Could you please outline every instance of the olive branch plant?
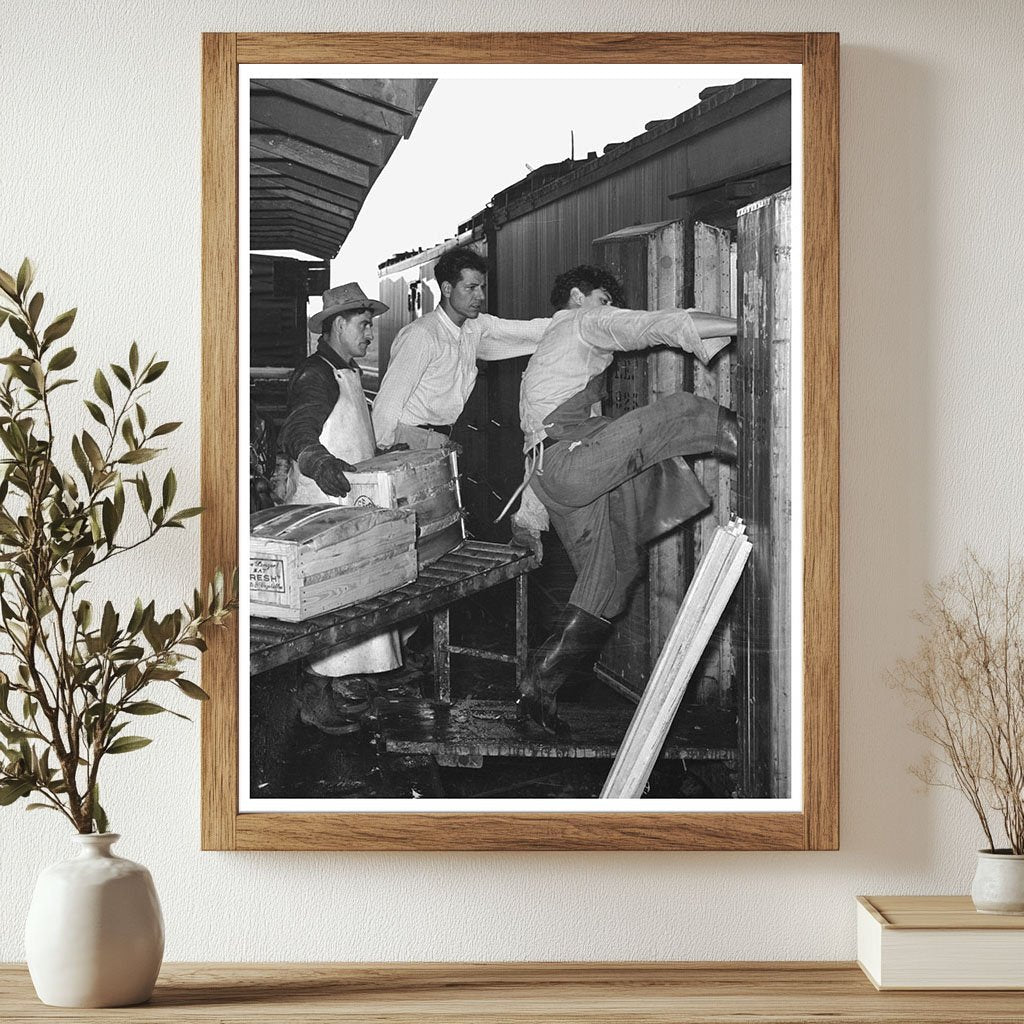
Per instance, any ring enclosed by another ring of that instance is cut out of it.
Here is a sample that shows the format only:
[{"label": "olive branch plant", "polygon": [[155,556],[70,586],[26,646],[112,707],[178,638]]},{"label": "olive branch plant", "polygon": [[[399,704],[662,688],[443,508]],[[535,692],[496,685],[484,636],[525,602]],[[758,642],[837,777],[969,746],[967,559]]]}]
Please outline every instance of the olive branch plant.
[{"label": "olive branch plant", "polygon": [[222,572],[179,607],[160,615],[153,601],[136,600],[130,612],[121,613],[109,599],[95,605],[87,599],[90,574],[201,513],[198,507],[175,508],[176,478],[169,468],[157,490],[141,466],[161,454],[155,443],[181,426],[178,422],[149,424],[142,402],[168,362],[142,358],[134,342],[125,362],[94,371],[92,396],[82,402],[97,427],[63,435],[67,417],[54,415],[53,394],[79,381],[63,374],[77,361],[75,348],[56,345],[73,327],[76,309],[59,314],[44,330],[40,325],[44,294],[32,291],[34,268],[26,258],[15,276],[0,270],[0,328],[9,324],[19,344],[0,360],[0,520],[0,668],[0,707],[0,806],[37,797],[27,808],[50,808],[63,814],[80,833],[107,832],[109,822],[100,802],[99,773],[105,757],[138,750],[152,742],[148,737],[124,733],[134,719],[165,713],[187,718],[148,697],[158,685],[173,687],[191,699],[207,700],[205,691],[184,676],[206,646],[203,635],[209,627],[223,625],[236,607],[237,570],[228,585]]},{"label": "olive branch plant", "polygon": [[[1024,561],[1008,558],[1005,572],[995,572],[969,552],[961,565],[935,585],[926,587],[924,609],[914,617],[924,628],[914,657],[898,661],[893,680],[919,712],[911,727],[936,745],[939,755],[929,754],[910,771],[926,784],[960,790],[975,811],[991,852],[1004,851],[1024,855]],[[1000,833],[1005,836],[1009,848],[996,846]]]}]

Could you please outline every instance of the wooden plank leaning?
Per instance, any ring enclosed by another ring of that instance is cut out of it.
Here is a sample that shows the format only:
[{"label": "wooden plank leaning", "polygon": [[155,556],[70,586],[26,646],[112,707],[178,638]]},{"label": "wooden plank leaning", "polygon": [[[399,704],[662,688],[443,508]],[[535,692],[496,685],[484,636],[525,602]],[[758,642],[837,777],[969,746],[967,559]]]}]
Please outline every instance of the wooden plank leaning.
[{"label": "wooden plank leaning", "polygon": [[682,602],[671,630],[638,705],[601,793],[601,799],[639,798],[642,794],[697,664],[736,586],[751,550],[742,521],[734,518],[726,527],[717,528],[706,553],[699,563]]}]

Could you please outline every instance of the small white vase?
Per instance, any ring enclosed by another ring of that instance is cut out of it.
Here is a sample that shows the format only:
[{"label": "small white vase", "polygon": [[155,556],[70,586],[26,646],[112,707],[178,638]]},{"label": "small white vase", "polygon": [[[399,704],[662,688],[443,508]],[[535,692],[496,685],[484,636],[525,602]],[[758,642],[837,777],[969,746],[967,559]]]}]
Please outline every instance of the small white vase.
[{"label": "small white vase", "polygon": [[37,882],[26,923],[26,959],[39,1000],[48,1005],[70,1007],[110,1007],[134,1005],[150,998],[162,963],[164,936],[162,914],[151,876],[145,867],[114,855],[110,848],[120,837],[114,833],[73,836],[82,848],[78,856],[43,869]]},{"label": "small white vase", "polygon": [[976,909],[982,913],[1024,915],[1024,856],[1001,850],[997,851],[979,851],[977,868],[971,891],[972,898]]}]

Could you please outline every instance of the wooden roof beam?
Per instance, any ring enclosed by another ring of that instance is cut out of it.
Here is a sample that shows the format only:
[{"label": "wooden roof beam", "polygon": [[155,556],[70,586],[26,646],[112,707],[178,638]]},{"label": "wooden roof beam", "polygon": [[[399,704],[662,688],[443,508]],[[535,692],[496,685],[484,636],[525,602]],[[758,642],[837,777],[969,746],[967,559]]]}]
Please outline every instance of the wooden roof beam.
[{"label": "wooden roof beam", "polygon": [[336,196],[321,189],[285,178],[258,178],[249,182],[249,194],[252,199],[288,199],[303,203],[318,210],[339,211],[350,214],[353,218],[359,211],[359,204],[354,200]]},{"label": "wooden roof beam", "polygon": [[313,223],[336,227],[346,230],[350,229],[354,221],[354,216],[347,216],[341,212],[331,213],[321,210],[315,210],[295,201],[274,199],[267,200],[257,198],[250,200],[250,214],[273,213],[286,217],[294,215],[309,220]]},{"label": "wooden roof beam", "polygon": [[283,217],[268,213],[261,218],[251,222],[250,231],[269,229],[280,232],[286,230],[292,229],[303,232],[314,238],[322,238],[329,242],[340,245],[348,233],[348,229],[339,229],[292,217]]},{"label": "wooden roof beam", "polygon": [[406,134],[411,114],[402,113],[373,101],[362,98],[347,90],[347,80],[279,79],[258,79],[251,82],[253,97],[263,91],[285,96],[379,131],[401,136]]},{"label": "wooden roof beam", "polygon": [[278,132],[250,132],[250,146],[252,158],[271,157],[293,161],[314,169],[331,178],[341,179],[368,189],[377,169],[322,148]]},{"label": "wooden roof beam", "polygon": [[325,81],[336,83],[350,93],[393,108],[404,113],[418,115],[436,79],[343,79]]},{"label": "wooden roof beam", "polygon": [[293,161],[250,157],[250,178],[288,180],[353,200],[360,206],[368,193],[367,188],[333,177],[315,169]]},{"label": "wooden roof beam", "polygon": [[252,125],[288,133],[292,137],[380,168],[385,164],[398,140],[398,136],[343,120],[331,113],[307,106],[290,98],[270,93],[258,93],[251,98],[250,113]]}]

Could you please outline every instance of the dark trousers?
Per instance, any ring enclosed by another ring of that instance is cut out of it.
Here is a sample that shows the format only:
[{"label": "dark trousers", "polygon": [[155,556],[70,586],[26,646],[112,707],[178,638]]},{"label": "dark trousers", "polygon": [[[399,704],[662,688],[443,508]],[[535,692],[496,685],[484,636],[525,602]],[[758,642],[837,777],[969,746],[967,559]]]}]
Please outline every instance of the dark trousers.
[{"label": "dark trousers", "polygon": [[[682,391],[603,424],[595,432],[579,440],[563,439],[545,450],[542,468],[532,479],[533,488],[549,512],[551,522],[568,553],[578,577],[569,602],[593,615],[613,619],[625,609],[630,589],[644,565],[644,511],[651,494],[642,486],[642,475],[664,459],[708,453],[716,447],[720,405]],[[710,507],[710,498],[690,471],[686,471],[693,483],[685,488],[677,514],[680,523]]]}]

